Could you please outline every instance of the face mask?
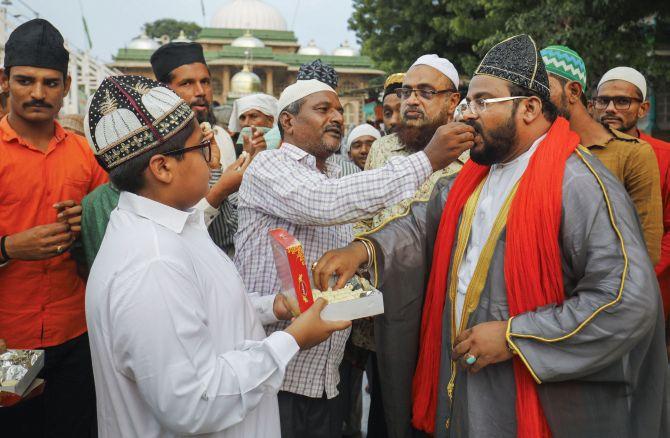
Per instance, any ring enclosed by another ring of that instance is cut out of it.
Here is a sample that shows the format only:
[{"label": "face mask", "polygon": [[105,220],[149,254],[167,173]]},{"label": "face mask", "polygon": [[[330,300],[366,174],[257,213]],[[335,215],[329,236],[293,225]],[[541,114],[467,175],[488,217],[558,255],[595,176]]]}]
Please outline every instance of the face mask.
[{"label": "face mask", "polygon": [[[276,149],[280,145],[281,139],[279,133],[278,127],[269,128],[265,127],[256,127],[255,129],[263,133],[265,141],[267,145],[268,150],[272,149]],[[244,136],[251,137],[251,127],[244,127],[240,132],[237,141],[237,145],[243,145],[243,140]]]}]

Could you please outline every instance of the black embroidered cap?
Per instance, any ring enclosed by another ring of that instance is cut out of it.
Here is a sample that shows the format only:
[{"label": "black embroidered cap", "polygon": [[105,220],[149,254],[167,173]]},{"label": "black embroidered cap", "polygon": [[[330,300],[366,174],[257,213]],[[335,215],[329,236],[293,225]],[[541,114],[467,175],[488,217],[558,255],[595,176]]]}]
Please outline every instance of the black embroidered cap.
[{"label": "black embroidered cap", "polygon": [[533,39],[528,35],[522,34],[507,39],[497,44],[489,50],[475,71],[474,75],[487,75],[499,78],[536,92],[542,99],[550,100],[550,91],[547,72],[544,63]]},{"label": "black embroidered cap", "polygon": [[152,55],[150,60],[154,74],[159,82],[167,83],[171,72],[180,66],[193,63],[199,63],[206,64],[202,46],[198,43],[192,42],[171,42],[158,48]]},{"label": "black embroidered cap", "polygon": [[306,80],[315,79],[330,86],[335,89],[337,87],[339,79],[338,75],[333,67],[328,64],[324,63],[319,59],[309,63],[302,64],[297,75],[297,80]]},{"label": "black embroidered cap", "polygon": [[59,71],[66,75],[68,71],[69,53],[64,46],[64,40],[60,32],[49,22],[43,19],[33,19],[18,26],[10,35],[5,46],[4,68],[8,69],[15,66],[27,66],[52,69]]},{"label": "black embroidered cap", "polygon": [[88,141],[102,167],[107,171],[141,154],[162,144],[186,126],[195,117],[190,107],[173,92],[160,83],[141,76],[124,75],[107,77],[93,95],[84,120],[85,133]]}]

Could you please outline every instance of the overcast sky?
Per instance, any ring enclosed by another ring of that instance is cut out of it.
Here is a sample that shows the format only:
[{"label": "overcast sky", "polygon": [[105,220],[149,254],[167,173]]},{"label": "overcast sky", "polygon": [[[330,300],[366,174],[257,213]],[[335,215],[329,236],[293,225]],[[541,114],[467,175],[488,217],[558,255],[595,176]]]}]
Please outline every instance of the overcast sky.
[{"label": "overcast sky", "polygon": [[[202,26],[203,22],[201,0],[22,0],[30,7],[38,12],[40,16],[52,22],[69,42],[82,49],[87,47],[86,39],[82,23],[82,8],[90,31],[93,44],[92,53],[101,60],[110,61],[113,54],[140,33],[143,24],[161,18],[171,18],[195,22]],[[306,45],[311,38],[315,39],[318,45],[329,53],[346,39],[356,48],[355,34],[347,29],[347,21],[352,12],[351,0],[263,0],[280,10],[290,29],[294,31],[300,44]],[[10,14],[22,14],[16,21],[24,21],[35,16],[18,0],[11,0],[13,5],[7,6]],[[203,0],[206,14],[205,22],[208,27],[212,17],[218,8],[230,0]]]}]

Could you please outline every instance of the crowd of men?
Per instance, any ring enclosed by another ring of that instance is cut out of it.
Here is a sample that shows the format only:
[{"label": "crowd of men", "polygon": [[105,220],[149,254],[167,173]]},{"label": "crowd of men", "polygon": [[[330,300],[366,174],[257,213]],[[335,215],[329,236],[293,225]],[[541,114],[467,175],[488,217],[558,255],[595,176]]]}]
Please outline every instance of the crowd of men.
[{"label": "crowd of men", "polygon": [[[228,127],[218,126],[213,114],[211,76],[200,44],[172,42],[159,47],[150,59],[156,79],[127,75],[106,77],[89,101],[83,120],[57,119],[70,85],[67,51],[60,32],[44,19],[33,19],[16,28],[6,43],[1,86],[10,95],[8,114],[0,120],[0,325],[0,348],[44,349],[43,394],[0,409],[0,434],[20,437],[173,437],[180,436],[330,438],[361,434],[362,375],[368,373],[370,399],[368,437],[667,437],[670,433],[670,388],[668,314],[670,310],[670,144],[638,131],[637,122],[649,112],[646,78],[633,67],[613,66],[588,93],[585,63],[576,51],[556,44],[539,51],[530,35],[518,35],[492,46],[464,87],[465,76],[450,61],[433,54],[420,55],[406,72],[389,75],[381,95],[382,129],[363,123],[346,134],[335,69],[318,61],[302,66],[295,81],[276,97],[257,93],[235,100]],[[268,231],[283,227],[300,241],[316,289],[339,288],[355,274],[367,276],[384,295],[384,314],[351,322],[322,320],[323,299],[295,318],[281,292]]]}]

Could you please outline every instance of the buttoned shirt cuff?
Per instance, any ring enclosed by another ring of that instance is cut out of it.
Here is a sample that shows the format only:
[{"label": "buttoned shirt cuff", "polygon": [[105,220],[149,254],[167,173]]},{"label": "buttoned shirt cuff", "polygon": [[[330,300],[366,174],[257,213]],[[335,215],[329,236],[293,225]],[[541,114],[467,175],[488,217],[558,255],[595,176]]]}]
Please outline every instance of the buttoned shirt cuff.
[{"label": "buttoned shirt cuff", "polygon": [[284,331],[276,331],[266,338],[265,342],[274,353],[275,358],[280,362],[280,365],[284,370],[292,358],[297,354],[300,349],[294,337]]},{"label": "buttoned shirt cuff", "polygon": [[203,211],[205,219],[205,223],[207,227],[208,227],[220,213],[219,209],[217,209],[210,205],[206,198],[202,198],[194,207],[196,210]]},{"label": "buttoned shirt cuff", "polygon": [[419,174],[423,180],[427,179],[433,172],[432,165],[425,152],[421,151],[410,156],[413,165],[416,170],[417,174]]},{"label": "buttoned shirt cuff", "polygon": [[258,315],[262,325],[266,325],[278,322],[279,321],[274,313],[274,302],[276,294],[261,296],[256,293],[248,294],[252,304]]}]

